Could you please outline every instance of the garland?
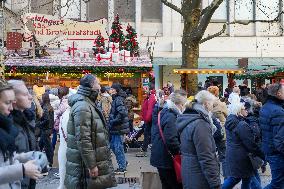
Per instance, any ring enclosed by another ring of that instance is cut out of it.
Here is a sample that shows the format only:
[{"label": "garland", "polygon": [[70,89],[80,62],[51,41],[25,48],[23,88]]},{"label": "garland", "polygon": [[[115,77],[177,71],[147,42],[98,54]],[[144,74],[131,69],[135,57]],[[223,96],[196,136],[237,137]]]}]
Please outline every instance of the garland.
[{"label": "garland", "polygon": [[279,73],[282,72],[284,72],[284,67],[280,68],[278,68],[270,71],[264,72],[248,72],[244,74],[241,75],[239,74],[234,75],[234,78],[239,80],[248,79],[263,79],[268,78],[274,76]]}]

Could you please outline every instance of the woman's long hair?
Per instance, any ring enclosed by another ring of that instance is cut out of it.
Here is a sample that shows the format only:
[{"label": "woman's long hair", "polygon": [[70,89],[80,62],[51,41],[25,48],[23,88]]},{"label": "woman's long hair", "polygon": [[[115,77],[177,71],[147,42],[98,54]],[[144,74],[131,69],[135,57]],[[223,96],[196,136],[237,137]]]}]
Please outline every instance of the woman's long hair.
[{"label": "woman's long hair", "polygon": [[47,92],[43,94],[42,97],[42,107],[44,107],[44,106],[48,108],[48,111],[53,111],[53,107],[51,105],[49,95]]}]

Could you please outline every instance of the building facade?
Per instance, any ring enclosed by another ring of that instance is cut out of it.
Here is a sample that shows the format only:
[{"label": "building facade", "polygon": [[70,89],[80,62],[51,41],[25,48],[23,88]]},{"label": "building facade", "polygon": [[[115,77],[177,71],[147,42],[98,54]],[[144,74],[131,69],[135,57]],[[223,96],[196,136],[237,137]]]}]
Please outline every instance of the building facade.
[{"label": "building facade", "polygon": [[[284,46],[283,27],[284,21],[282,12],[284,8],[281,0],[224,0],[213,16],[205,34],[205,36],[219,32],[225,23],[227,26],[225,32],[220,36],[201,44],[200,51],[199,68],[240,68],[238,61],[241,58],[248,58],[248,69],[253,69],[260,70],[284,65]],[[156,87],[162,87],[169,79],[178,89],[180,85],[180,76],[173,73],[173,68],[179,68],[181,64],[181,52],[182,48],[181,43],[183,27],[183,19],[179,14],[161,3],[161,0],[85,0],[77,1],[61,0],[56,0],[51,4],[40,1],[35,2],[28,0],[27,5],[30,3],[31,11],[36,11],[40,13],[55,14],[68,18],[90,21],[102,18],[107,18],[109,25],[108,27],[109,31],[115,14],[119,14],[123,25],[132,24],[136,29],[141,48],[146,48],[147,40],[154,44],[154,58],[153,62],[156,79]],[[227,24],[237,21],[245,23],[249,20],[259,20],[245,25],[241,24]],[[201,6],[203,8],[207,7],[213,0],[203,0]],[[214,76],[219,76],[223,78],[223,84],[225,88],[227,84],[227,79],[226,75],[219,74]],[[167,0],[180,7],[182,0]],[[202,74],[198,78],[202,82],[210,75]],[[8,0],[6,4],[12,3],[21,0]],[[278,17],[277,22],[271,21]],[[13,9],[16,9],[15,3]],[[18,6],[22,6],[18,2]]]}]

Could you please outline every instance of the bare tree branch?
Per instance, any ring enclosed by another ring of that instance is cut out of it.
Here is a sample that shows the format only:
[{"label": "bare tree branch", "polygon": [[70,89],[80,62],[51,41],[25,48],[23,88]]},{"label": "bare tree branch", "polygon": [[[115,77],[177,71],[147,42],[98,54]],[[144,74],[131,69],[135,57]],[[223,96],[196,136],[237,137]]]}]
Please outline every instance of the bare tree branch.
[{"label": "bare tree branch", "polygon": [[207,41],[219,36],[225,32],[226,30],[226,26],[228,25],[224,24],[222,30],[212,35],[209,35],[201,40],[199,43],[200,44]]},{"label": "bare tree branch", "polygon": [[182,10],[175,5],[171,3],[166,0],[161,0],[162,3],[174,10],[182,15],[183,15],[183,14]]}]

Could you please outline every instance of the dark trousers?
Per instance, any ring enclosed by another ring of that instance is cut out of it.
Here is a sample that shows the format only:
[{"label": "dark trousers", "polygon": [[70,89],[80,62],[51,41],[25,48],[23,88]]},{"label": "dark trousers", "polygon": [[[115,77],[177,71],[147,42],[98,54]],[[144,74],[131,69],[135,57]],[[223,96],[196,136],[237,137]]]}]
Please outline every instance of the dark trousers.
[{"label": "dark trousers", "polygon": [[133,130],[133,120],[129,120],[129,125],[130,131],[132,134]]},{"label": "dark trousers", "polygon": [[251,189],[262,189],[261,185],[261,181],[260,176],[257,169],[256,171],[255,169],[255,175],[252,177],[250,185]]},{"label": "dark trousers", "polygon": [[235,185],[236,185],[241,181],[242,181],[241,188],[242,189],[250,189],[251,178],[241,178],[229,177],[226,179],[225,180],[223,184],[222,189],[233,189]]},{"label": "dark trousers", "polygon": [[166,169],[158,168],[158,171],[162,185],[162,189],[180,189],[184,188],[182,187],[182,183],[178,183],[176,179],[176,175],[174,169]]},{"label": "dark trousers", "polygon": [[41,135],[40,136],[39,147],[42,152],[44,150],[46,154],[49,164],[50,165],[54,164],[53,163],[53,156],[54,154],[51,142],[51,140],[49,135],[46,131],[42,131]]},{"label": "dark trousers", "polygon": [[54,128],[53,130],[52,143],[53,152],[55,149],[55,148],[57,141],[57,132]]},{"label": "dark trousers", "polygon": [[265,187],[264,189],[283,189],[284,187],[284,159],[283,155],[275,155],[273,156],[267,156],[266,158],[269,163],[271,170],[272,179],[270,184]]},{"label": "dark trousers", "polygon": [[144,126],[145,124],[144,129],[144,139],[142,147],[142,150],[146,152],[149,144],[151,143],[151,129],[152,123],[145,123]]}]

